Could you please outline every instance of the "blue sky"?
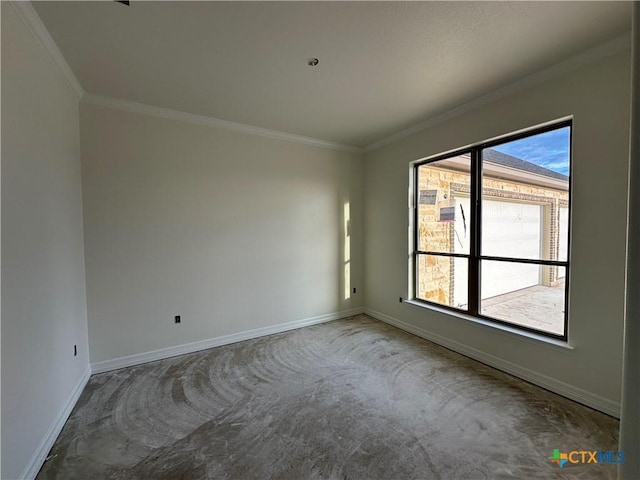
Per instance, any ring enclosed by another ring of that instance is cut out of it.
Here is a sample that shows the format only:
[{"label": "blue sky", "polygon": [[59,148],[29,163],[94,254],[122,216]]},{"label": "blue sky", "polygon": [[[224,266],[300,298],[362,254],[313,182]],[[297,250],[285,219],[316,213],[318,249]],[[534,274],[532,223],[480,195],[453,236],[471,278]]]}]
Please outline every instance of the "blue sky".
[{"label": "blue sky", "polygon": [[547,132],[493,147],[494,150],[522,159],[565,175],[569,175],[569,161],[570,127],[564,127],[559,129]]}]

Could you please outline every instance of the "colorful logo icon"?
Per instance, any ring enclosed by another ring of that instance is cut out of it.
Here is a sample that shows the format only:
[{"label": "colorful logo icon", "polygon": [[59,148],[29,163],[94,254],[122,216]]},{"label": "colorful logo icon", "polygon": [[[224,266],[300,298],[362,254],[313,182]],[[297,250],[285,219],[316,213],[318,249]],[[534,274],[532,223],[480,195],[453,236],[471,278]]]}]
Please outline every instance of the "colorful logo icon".
[{"label": "colorful logo icon", "polygon": [[551,462],[556,464],[562,468],[567,462],[571,464],[589,464],[624,463],[626,459],[623,451],[614,452],[614,451],[575,450],[568,453],[563,453],[558,449],[554,449],[552,457],[548,457]]},{"label": "colorful logo icon", "polygon": [[553,452],[553,456],[549,457],[552,463],[556,463],[561,469],[568,460],[568,457],[566,453],[560,453],[559,449],[554,449]]}]

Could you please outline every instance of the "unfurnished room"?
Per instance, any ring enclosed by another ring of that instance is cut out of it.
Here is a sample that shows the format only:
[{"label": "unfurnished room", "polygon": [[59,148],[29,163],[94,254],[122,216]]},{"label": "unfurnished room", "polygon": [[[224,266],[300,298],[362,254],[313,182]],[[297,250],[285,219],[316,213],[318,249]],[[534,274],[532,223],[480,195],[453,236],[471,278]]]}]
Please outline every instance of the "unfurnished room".
[{"label": "unfurnished room", "polygon": [[1,478],[46,480],[309,479],[345,480],[640,479],[640,3],[631,1],[372,1],[1,1]]}]

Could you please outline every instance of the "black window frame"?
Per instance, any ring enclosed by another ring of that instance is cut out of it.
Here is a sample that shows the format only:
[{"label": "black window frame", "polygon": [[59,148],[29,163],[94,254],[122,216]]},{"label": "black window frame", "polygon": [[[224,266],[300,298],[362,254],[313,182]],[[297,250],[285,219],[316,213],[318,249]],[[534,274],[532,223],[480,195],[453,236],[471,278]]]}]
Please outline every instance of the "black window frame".
[{"label": "black window frame", "polygon": [[[413,183],[412,206],[413,210],[412,281],[413,288],[412,300],[427,305],[474,317],[484,321],[568,342],[571,233],[573,165],[573,119],[569,118],[540,126],[534,127],[512,134],[413,162],[411,166]],[[481,254],[482,230],[481,216],[482,212],[482,150],[555,130],[569,127],[568,223],[567,236],[567,257],[565,261],[488,256]],[[482,260],[561,267],[565,267],[564,304],[564,326],[562,335],[552,333],[480,314],[481,289],[481,264]],[[469,226],[472,235],[468,254],[437,252],[426,250],[419,250],[419,179],[418,170],[420,166],[466,154],[470,155],[470,198],[471,212]],[[452,258],[468,258],[468,309],[459,308],[423,299],[417,297],[419,279],[418,272],[420,255],[442,256]]]}]

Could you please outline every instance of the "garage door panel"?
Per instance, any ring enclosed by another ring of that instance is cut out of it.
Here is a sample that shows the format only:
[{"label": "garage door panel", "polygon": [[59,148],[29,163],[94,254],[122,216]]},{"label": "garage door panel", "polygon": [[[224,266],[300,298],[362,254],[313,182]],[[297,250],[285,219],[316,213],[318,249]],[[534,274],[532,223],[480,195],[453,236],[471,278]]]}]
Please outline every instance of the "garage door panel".
[{"label": "garage door panel", "polygon": [[[483,199],[482,247],[483,255],[501,257],[536,259],[541,258],[543,212],[541,205],[511,201]],[[536,285],[540,283],[540,267],[536,265],[517,264],[506,262],[482,262],[487,265],[482,270],[482,290],[481,295],[484,299]],[[466,302],[467,296],[466,285],[455,284],[456,301]],[[457,198],[456,209],[462,208],[469,212],[469,198]],[[456,219],[455,229],[461,238],[464,231],[464,225]],[[467,248],[466,244],[462,246],[456,246],[456,252]]]},{"label": "garage door panel", "polygon": [[496,261],[481,261],[481,298],[486,299],[539,284],[540,280],[540,265],[535,265]]},{"label": "garage door panel", "polygon": [[[483,255],[519,258],[539,259],[541,254],[542,222],[542,209],[540,205],[507,201],[498,201],[483,199],[482,209],[482,245]],[[540,279],[539,267],[535,265],[525,265],[506,262],[482,262],[482,285],[481,298],[485,299],[538,284]]]},{"label": "garage door panel", "polygon": [[484,199],[482,205],[482,255],[518,258],[540,259],[541,254],[541,239],[542,209],[539,205],[506,201],[497,201]]}]

